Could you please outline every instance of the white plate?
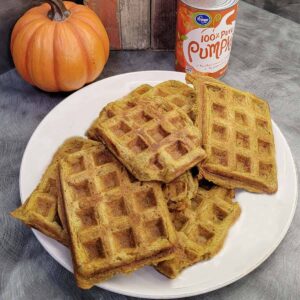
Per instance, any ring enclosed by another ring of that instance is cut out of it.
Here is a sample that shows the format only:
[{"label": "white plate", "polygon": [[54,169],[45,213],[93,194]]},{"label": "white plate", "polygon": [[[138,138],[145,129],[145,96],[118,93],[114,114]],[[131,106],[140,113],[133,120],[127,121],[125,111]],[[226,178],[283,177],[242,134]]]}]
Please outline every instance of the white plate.
[{"label": "white plate", "polygon": [[[144,268],[128,276],[118,276],[98,286],[103,288],[121,294],[139,297],[154,298],[177,298],[195,295],[214,290],[229,284],[248,274],[263,262],[275,249],[283,239],[291,223],[295,210],[297,198],[297,182],[295,166],[288,144],[277,125],[273,123],[277,155],[279,188],[277,193],[273,195],[258,195],[241,191],[237,193],[237,199],[242,208],[241,216],[230,232],[222,251],[212,260],[194,265],[186,270],[176,279],[170,280],[159,274],[151,267]],[[66,138],[76,135],[83,135],[100,110],[109,102],[124,95],[137,86],[143,83],[155,84],[161,81],[173,79],[184,81],[184,74],[170,71],[146,71],[120,75],[101,80],[82,89],[73,94],[56,106],[43,120],[33,134],[24,153],[20,171],[20,190],[22,202],[28,197],[37,184],[43,172],[57,148]],[[72,265],[69,250],[55,241],[34,230],[36,237],[51,256],[72,273]]]}]

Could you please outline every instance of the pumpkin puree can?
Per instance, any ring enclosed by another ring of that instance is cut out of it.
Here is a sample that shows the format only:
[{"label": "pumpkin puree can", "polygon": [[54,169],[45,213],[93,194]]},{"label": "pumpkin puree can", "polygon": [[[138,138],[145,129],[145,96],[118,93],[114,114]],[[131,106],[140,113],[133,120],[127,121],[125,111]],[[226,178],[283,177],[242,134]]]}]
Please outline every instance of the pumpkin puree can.
[{"label": "pumpkin puree can", "polygon": [[199,73],[216,78],[222,77],[226,71],[230,55],[234,30],[237,16],[238,4],[238,0],[178,0],[177,20],[176,41],[176,70],[191,73]]}]

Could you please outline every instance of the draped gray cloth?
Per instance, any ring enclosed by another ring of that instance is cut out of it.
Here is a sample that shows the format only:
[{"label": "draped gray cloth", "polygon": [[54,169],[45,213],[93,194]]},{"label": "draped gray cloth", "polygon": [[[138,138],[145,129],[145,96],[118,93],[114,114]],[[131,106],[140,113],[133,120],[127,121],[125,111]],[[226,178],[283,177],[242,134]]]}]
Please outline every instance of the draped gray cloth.
[{"label": "draped gray cloth", "polygon": [[[18,180],[20,163],[26,145],[32,133],[46,114],[68,94],[48,94],[28,85],[12,70],[0,76],[0,230],[0,299],[131,299],[95,287],[87,291],[83,291],[77,288],[72,274],[59,265],[43,248],[36,239],[31,230],[9,216],[9,212],[20,205]],[[300,152],[300,25],[245,3],[241,3],[229,70],[223,80],[236,87],[248,90],[269,101],[273,118],[284,134],[291,148],[298,169],[299,168]],[[281,299],[300,299],[300,208],[298,207],[292,224],[284,240],[270,258],[249,275],[225,288],[203,295],[195,297],[194,299]],[[174,70],[174,57],[172,52],[131,51],[129,52],[112,52],[110,59],[100,79],[112,75],[131,71],[156,69],[167,70]]]},{"label": "draped gray cloth", "polygon": [[271,12],[279,15],[283,17],[294,21],[295,22],[300,23],[300,0],[242,0],[244,1],[265,9]]}]

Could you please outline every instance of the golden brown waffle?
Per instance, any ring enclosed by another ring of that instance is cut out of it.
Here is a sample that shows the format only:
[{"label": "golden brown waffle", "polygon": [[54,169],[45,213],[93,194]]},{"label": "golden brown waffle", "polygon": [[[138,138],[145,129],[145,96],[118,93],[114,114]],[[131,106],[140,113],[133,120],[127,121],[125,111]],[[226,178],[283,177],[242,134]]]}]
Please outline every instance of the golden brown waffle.
[{"label": "golden brown waffle", "polygon": [[[209,76],[206,76],[193,73],[187,73],[185,78],[187,83],[190,83],[194,85],[194,90],[196,95],[199,95],[199,90],[198,86],[199,86],[198,82],[210,82],[219,83],[221,84],[222,82],[216,79]],[[194,106],[192,108],[194,118],[193,120],[195,125],[199,127],[199,123],[201,122],[202,118],[202,112],[200,108],[201,106],[201,98],[197,96],[194,102]]]},{"label": "golden brown waffle", "polygon": [[143,84],[139,86],[133,90],[129,93],[129,96],[138,97],[145,94],[146,93],[152,89],[152,86],[148,84]]},{"label": "golden brown waffle", "polygon": [[171,182],[165,185],[164,190],[165,197],[167,201],[169,211],[180,211],[185,209],[190,206],[190,202],[195,196],[197,192],[198,188],[198,180],[195,178],[193,178],[191,171],[188,171],[183,174]]},{"label": "golden brown waffle", "polygon": [[60,172],[63,191],[65,212],[66,214],[75,274],[79,288],[89,288],[96,283],[108,279],[118,273],[128,273],[141,267],[174,257],[175,246],[177,239],[175,231],[171,221],[160,184],[152,183],[131,182],[125,167],[120,164],[104,146],[100,146],[81,151],[70,155],[60,163]]},{"label": "golden brown waffle", "polygon": [[[127,103],[131,101],[135,101],[143,95],[152,89],[152,86],[151,86],[147,84],[144,84],[139,86],[128,94],[120,99],[110,103],[101,111],[99,116],[99,120],[104,121],[113,116],[113,108],[111,111],[110,106],[114,106],[114,103],[118,102]],[[98,121],[98,117],[92,124],[86,133],[87,137],[94,140],[97,140],[95,129],[95,127]],[[126,108],[126,105],[124,105],[124,108]]]},{"label": "golden brown waffle", "polygon": [[215,186],[208,189],[202,185],[198,190],[196,197],[191,201],[191,206],[183,211],[171,213],[173,223],[176,229],[179,242],[179,248],[175,258],[161,262],[155,267],[158,271],[170,278],[174,278],[185,268],[191,265],[204,260],[210,259],[220,251],[230,228],[240,215],[241,210],[239,205],[233,201],[235,191]]},{"label": "golden brown waffle", "polygon": [[277,176],[275,156],[275,148],[270,113],[268,103],[252,94],[240,91],[223,84],[212,82],[195,81],[195,85],[200,104],[199,108],[199,114],[201,117],[198,124],[203,136],[203,146],[207,153],[207,160],[201,164],[200,171],[206,179],[226,188],[242,188],[252,192],[260,192],[273,193],[277,191]]},{"label": "golden brown waffle", "polygon": [[136,178],[143,181],[159,180],[165,182],[169,182],[179,176],[205,158],[205,153],[201,147],[201,133],[193,124],[189,117],[180,109],[173,104],[166,101],[159,97],[154,97],[149,100],[143,99],[127,102],[117,102],[109,108],[111,112],[109,120],[104,121],[99,119],[95,126],[96,135],[98,139],[102,139],[119,160],[123,163]]},{"label": "golden brown waffle", "polygon": [[36,229],[48,236],[66,245],[68,242],[64,216],[61,209],[61,203],[62,199],[59,176],[58,161],[62,158],[71,153],[97,145],[99,145],[99,143],[78,137],[67,139],[64,143],[56,152],[50,164],[47,168],[39,184],[23,205],[18,208],[11,213],[12,216],[22,221],[27,225]]},{"label": "golden brown waffle", "polygon": [[194,122],[195,117],[193,108],[195,103],[196,95],[194,89],[186,84],[179,81],[174,80],[170,80],[161,83],[155,86],[146,93],[145,92],[144,97],[159,96],[163,97],[165,100],[170,102],[181,108]]},{"label": "golden brown waffle", "polygon": [[198,74],[192,73],[187,73],[185,77],[186,82],[192,84],[193,84],[195,80],[199,81],[213,82],[217,83],[221,83],[223,82],[219,80],[212,77]]}]

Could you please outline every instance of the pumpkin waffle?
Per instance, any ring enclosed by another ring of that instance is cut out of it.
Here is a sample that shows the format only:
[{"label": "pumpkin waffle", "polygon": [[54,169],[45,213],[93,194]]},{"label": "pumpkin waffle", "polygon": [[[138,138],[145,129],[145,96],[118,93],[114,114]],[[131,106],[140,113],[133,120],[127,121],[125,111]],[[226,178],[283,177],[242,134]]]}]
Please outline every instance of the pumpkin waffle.
[{"label": "pumpkin waffle", "polygon": [[[222,82],[216,79],[209,76],[206,76],[193,73],[187,73],[185,77],[186,82],[194,85],[194,90],[196,95],[199,95],[199,90],[198,86],[199,86],[198,82],[209,82],[218,83],[222,84]],[[194,104],[192,108],[194,118],[193,120],[195,125],[199,127],[199,123],[201,122],[202,118],[202,112],[200,108],[201,106],[201,99],[200,97],[196,97]]]},{"label": "pumpkin waffle", "polygon": [[235,191],[216,186],[208,186],[200,185],[196,196],[192,201],[190,206],[182,212],[171,212],[171,216],[176,230],[179,242],[179,248],[175,258],[161,262],[156,267],[157,270],[169,278],[175,278],[183,269],[196,263],[205,260],[210,259],[220,251],[230,228],[239,217],[241,210],[239,204],[233,201]]},{"label": "pumpkin waffle", "polygon": [[[118,102],[124,103],[124,104],[123,108],[126,109],[127,103],[130,103],[131,101],[135,101],[144,94],[145,94],[152,89],[152,86],[151,86],[147,84],[142,84],[133,90],[127,95],[123,97],[122,98],[110,103],[101,111],[99,116],[99,120],[104,121],[108,119],[113,116],[114,112],[113,113],[114,109],[113,108],[111,109],[109,108],[115,106],[115,103]],[[97,140],[95,127],[98,122],[98,117],[92,124],[86,133],[87,137],[93,140]]]},{"label": "pumpkin waffle", "polygon": [[141,267],[174,257],[177,240],[176,234],[170,218],[161,187],[159,183],[144,183],[136,181],[132,182],[125,168],[114,157],[105,146],[101,145],[72,154],[60,161],[60,176],[63,190],[64,206],[66,214],[75,274],[78,286],[85,289],[90,287],[94,284],[107,279],[118,273],[128,273]]},{"label": "pumpkin waffle", "polygon": [[193,107],[194,107],[196,96],[194,89],[186,84],[179,81],[174,80],[170,80],[161,83],[155,86],[146,93],[144,95],[145,97],[150,96],[162,96],[165,100],[170,102],[181,108],[191,119],[193,122],[195,118]]},{"label": "pumpkin waffle", "polygon": [[201,147],[201,133],[193,124],[189,117],[180,109],[172,103],[166,101],[160,97],[153,97],[150,99],[140,99],[135,101],[125,102],[120,101],[109,107],[111,114],[109,119],[104,121],[99,118],[97,123],[95,123],[95,128],[97,139],[102,139],[114,154],[128,169],[136,178],[142,181],[146,181],[157,180],[165,182],[169,182],[179,176],[205,158],[206,154]]},{"label": "pumpkin waffle", "polygon": [[206,81],[218,83],[222,83],[223,82],[219,80],[212,77],[198,74],[192,73],[187,73],[185,77],[186,82],[193,85],[194,81]]},{"label": "pumpkin waffle", "polygon": [[171,182],[165,185],[163,189],[167,203],[169,211],[181,211],[185,209],[190,205],[190,201],[194,198],[197,192],[198,188],[198,179],[193,177],[191,171],[188,171],[183,174]]},{"label": "pumpkin waffle", "polygon": [[11,215],[25,223],[25,224],[38,230],[48,236],[66,245],[68,244],[68,238],[66,230],[64,214],[62,213],[61,206],[62,197],[60,185],[58,165],[58,161],[62,158],[71,153],[97,145],[100,143],[78,137],[74,137],[65,141],[55,154],[50,164],[47,168],[39,184],[29,197],[24,204],[12,212]]},{"label": "pumpkin waffle", "polygon": [[203,136],[203,146],[207,153],[207,159],[200,166],[200,171],[204,178],[226,188],[242,188],[251,192],[262,193],[260,192],[273,193],[277,191],[277,175],[275,155],[275,148],[269,107],[267,102],[249,93],[232,88],[226,85],[214,82],[203,82],[202,80],[194,82],[197,93],[197,97],[200,104],[199,108],[199,120],[198,127],[201,131]]}]

